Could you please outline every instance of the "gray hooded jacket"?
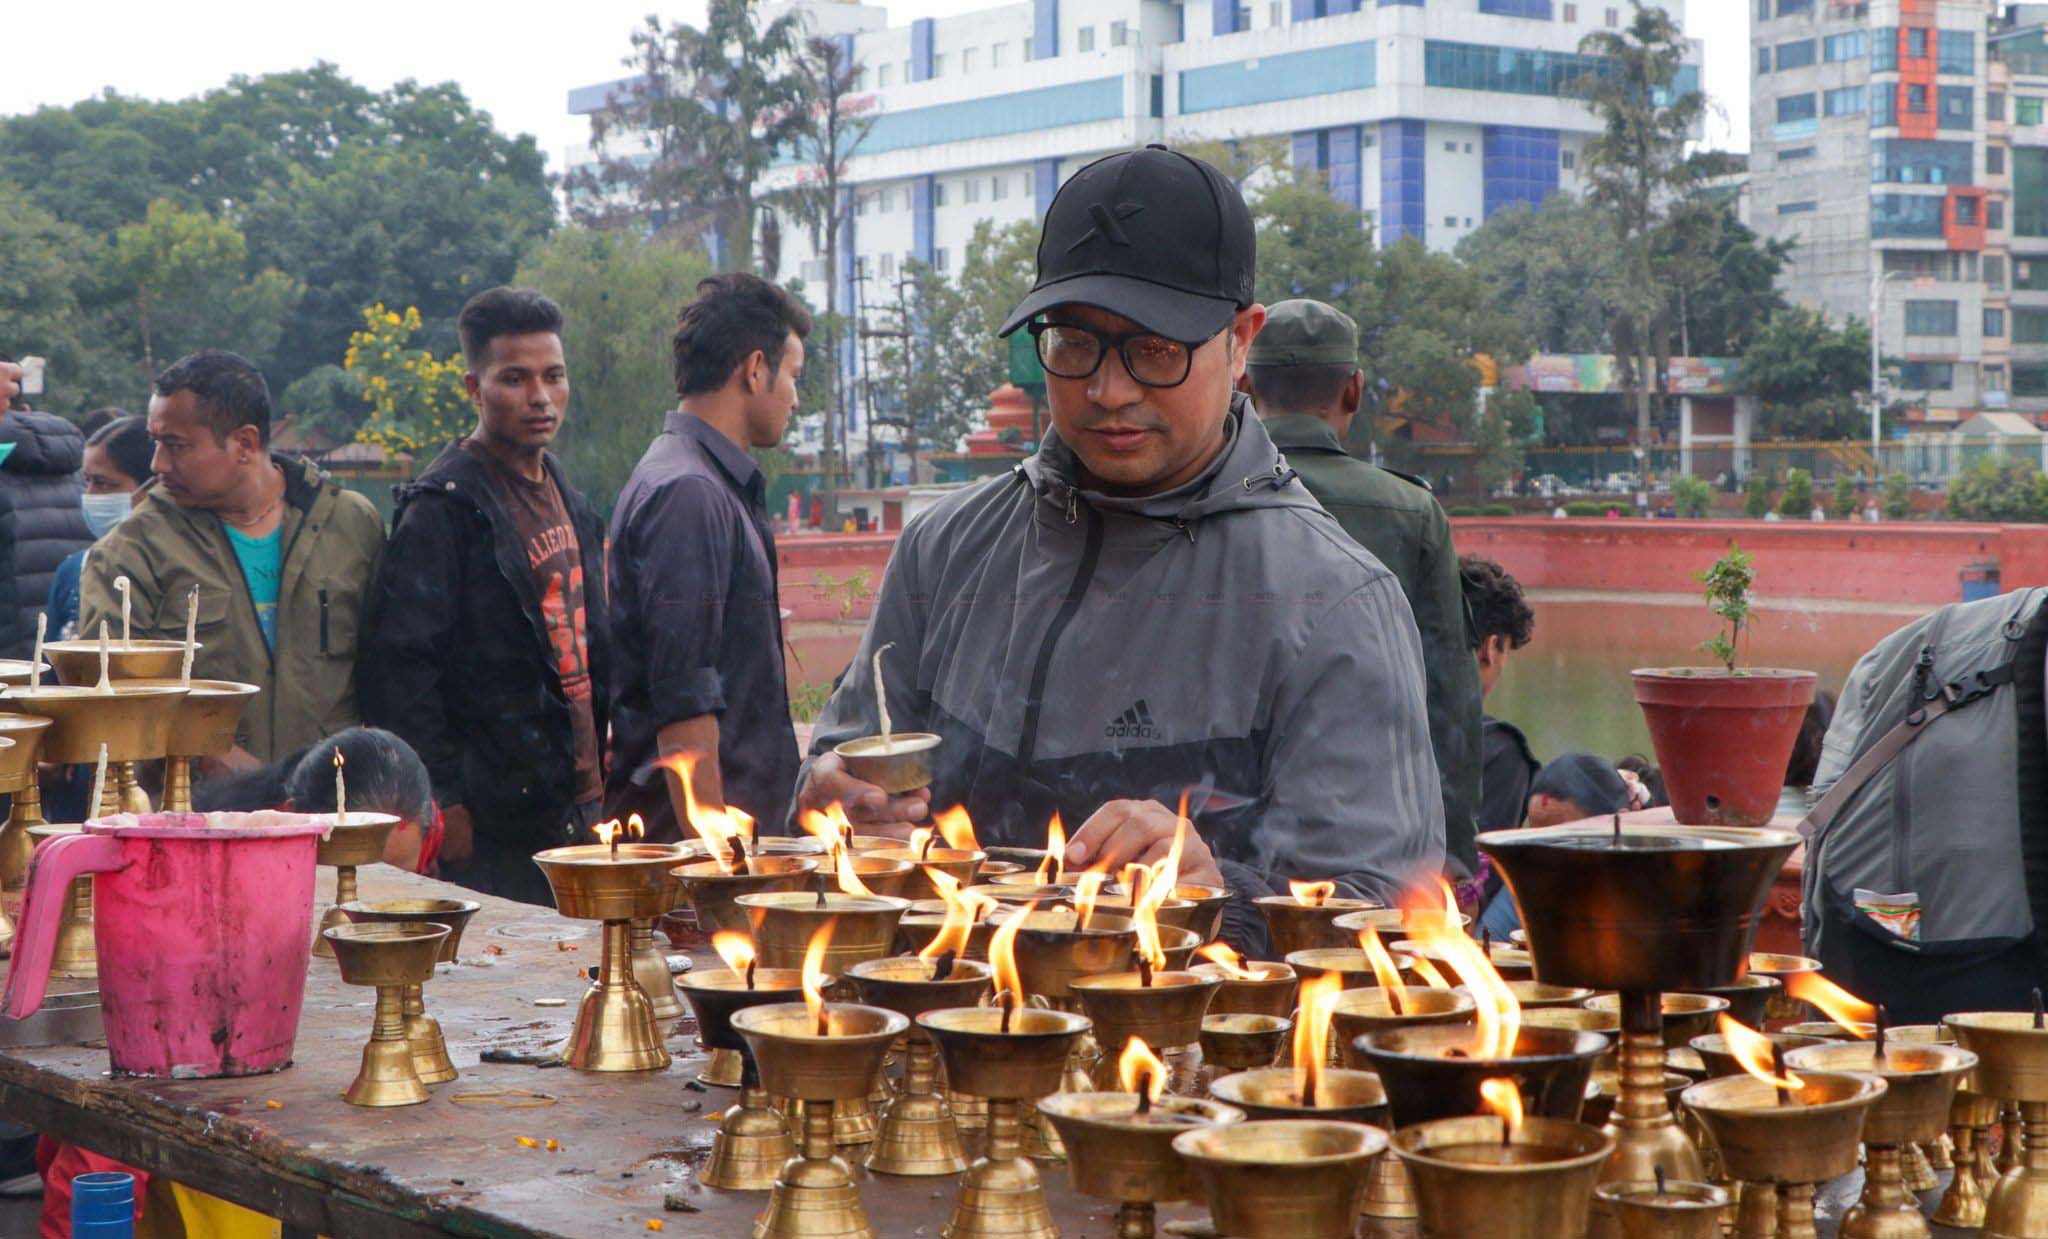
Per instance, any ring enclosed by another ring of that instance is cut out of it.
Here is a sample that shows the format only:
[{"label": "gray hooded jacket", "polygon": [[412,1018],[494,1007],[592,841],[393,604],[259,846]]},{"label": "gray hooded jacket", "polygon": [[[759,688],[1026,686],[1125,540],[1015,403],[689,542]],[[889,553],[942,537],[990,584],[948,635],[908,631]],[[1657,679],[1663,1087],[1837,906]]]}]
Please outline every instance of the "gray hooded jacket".
[{"label": "gray hooded jacket", "polygon": [[1172,807],[1186,788],[1210,786],[1190,809],[1238,899],[1226,909],[1225,936],[1252,951],[1267,941],[1251,897],[1285,891],[1287,878],[1336,878],[1343,894],[1384,900],[1442,865],[1444,818],[1428,728],[1418,633],[1397,579],[1347,537],[1293,475],[1242,396],[1234,397],[1225,451],[1199,478],[1169,493],[1131,500],[1079,489],[1074,454],[1049,431],[1035,458],[944,500],[905,529],[888,565],[860,650],[815,727],[812,755],[878,729],[871,656],[881,645],[893,730],[927,730],[943,737],[931,796],[935,808],[964,803],[984,844],[1042,847],[1055,809],[1072,831],[1111,798],[1151,798]]}]

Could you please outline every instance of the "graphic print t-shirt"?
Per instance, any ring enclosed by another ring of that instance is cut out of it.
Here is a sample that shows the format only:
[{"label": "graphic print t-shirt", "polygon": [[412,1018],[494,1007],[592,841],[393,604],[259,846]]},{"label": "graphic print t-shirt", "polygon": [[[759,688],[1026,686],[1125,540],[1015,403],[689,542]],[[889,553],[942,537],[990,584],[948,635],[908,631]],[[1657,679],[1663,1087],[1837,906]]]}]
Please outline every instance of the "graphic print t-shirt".
[{"label": "graphic print t-shirt", "polygon": [[601,797],[602,785],[587,656],[585,598],[580,545],[560,492],[550,473],[537,483],[518,475],[470,440],[462,445],[483,463],[520,539],[522,554],[532,572],[540,600],[551,654],[570,708],[576,767],[576,802],[580,804]]},{"label": "graphic print t-shirt", "polygon": [[282,523],[268,535],[260,538],[251,538],[223,524],[250,591],[260,628],[267,645],[274,653],[281,577]]}]

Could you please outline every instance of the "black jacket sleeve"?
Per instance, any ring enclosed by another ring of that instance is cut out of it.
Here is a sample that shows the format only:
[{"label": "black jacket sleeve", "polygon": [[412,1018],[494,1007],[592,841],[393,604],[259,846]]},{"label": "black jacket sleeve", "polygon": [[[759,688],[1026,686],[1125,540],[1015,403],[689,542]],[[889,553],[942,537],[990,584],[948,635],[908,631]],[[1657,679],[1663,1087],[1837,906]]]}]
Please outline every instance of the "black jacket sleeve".
[{"label": "black jacket sleeve", "polygon": [[33,619],[27,632],[19,632],[22,604],[18,590],[16,561],[18,542],[17,518],[13,502],[4,486],[0,486],[0,657],[31,658],[33,645]]},{"label": "black jacket sleeve", "polygon": [[363,721],[393,731],[413,746],[427,767],[437,800],[446,807],[466,804],[458,748],[451,733],[443,689],[444,668],[450,664],[468,584],[465,569],[473,558],[463,544],[475,534],[475,515],[455,500],[425,492],[402,506],[371,591],[365,628],[358,647],[357,691]]}]

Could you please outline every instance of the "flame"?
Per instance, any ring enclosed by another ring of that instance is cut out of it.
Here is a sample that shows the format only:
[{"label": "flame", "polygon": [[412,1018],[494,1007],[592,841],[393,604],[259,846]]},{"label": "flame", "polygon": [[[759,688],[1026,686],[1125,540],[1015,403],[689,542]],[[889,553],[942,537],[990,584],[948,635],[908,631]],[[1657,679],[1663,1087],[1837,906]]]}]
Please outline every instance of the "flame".
[{"label": "flame", "polygon": [[929,827],[918,827],[912,829],[909,836],[908,845],[911,852],[918,857],[924,856],[927,850],[932,844],[934,837],[934,830]]},{"label": "flame", "polygon": [[1167,1067],[1141,1036],[1132,1035],[1118,1058],[1118,1073],[1122,1091],[1134,1093],[1142,1092],[1155,1103],[1164,1094],[1167,1080]]},{"label": "flame", "polygon": [[1519,1088],[1513,1080],[1502,1078],[1488,1078],[1479,1083],[1479,1092],[1487,1108],[1502,1118],[1506,1128],[1507,1139],[1511,1140],[1523,1125],[1524,1111]]},{"label": "flame", "polygon": [[694,794],[693,774],[698,758],[696,754],[682,753],[663,760],[660,764],[678,774],[684,793],[685,815],[691,827],[703,842],[710,856],[729,874],[740,867],[732,858],[732,840],[737,837],[744,841],[753,837],[753,819],[742,811],[728,807],[714,808],[699,803]]},{"label": "flame", "polygon": [[812,936],[806,950],[802,966],[801,981],[803,997],[813,1025],[822,1036],[827,1030],[823,992],[826,979],[823,969],[823,959],[830,942],[836,918],[828,918]]},{"label": "flame", "polygon": [[1814,971],[1790,974],[1784,978],[1784,993],[1791,998],[1810,1003],[1855,1038],[1867,1040],[1870,1034],[1854,1025],[1873,1023],[1877,1013],[1875,1006],[1861,1000]]},{"label": "flame", "polygon": [[1074,897],[1077,930],[1086,930],[1094,914],[1101,887],[1108,877],[1105,872],[1092,869],[1080,875]]},{"label": "flame", "polygon": [[1404,986],[1397,967],[1376,931],[1369,925],[1358,934],[1360,949],[1367,958],[1379,986],[1386,990],[1396,1014],[1405,1014]]},{"label": "flame", "polygon": [[[1456,903],[1448,884],[1438,878],[1441,916],[1416,916],[1410,938],[1421,948],[1438,956],[1454,971],[1473,996],[1479,1036],[1474,1058],[1506,1058],[1518,1039],[1521,1019],[1519,1004],[1476,942],[1466,935],[1453,913]],[[1426,888],[1410,892],[1409,898],[1426,908],[1430,895]],[[1416,957],[1418,974],[1427,961]]]},{"label": "flame", "polygon": [[1037,907],[1038,901],[1034,899],[1026,903],[997,929],[990,940],[989,957],[994,976],[993,996],[997,998],[1006,990],[1013,994],[1016,1004],[1021,1007],[1027,999],[1016,963],[1015,942],[1018,933]]},{"label": "flame", "polygon": [[1154,881],[1154,870],[1150,867],[1134,863],[1125,866],[1121,876],[1131,891],[1131,916],[1136,932],[1135,952],[1151,969],[1164,969],[1168,963],[1159,931],[1157,913],[1173,887]]},{"label": "flame", "polygon": [[875,893],[864,885],[854,870],[852,853],[849,848],[841,847],[834,850],[837,868],[837,880],[841,892],[848,895],[873,897]]},{"label": "flame", "polygon": [[1718,1017],[1718,1027],[1728,1051],[1748,1074],[1784,1091],[1795,1092],[1803,1088],[1803,1080],[1788,1070],[1782,1078],[1774,1073],[1774,1044],[1768,1037],[1746,1026],[1724,1013]]},{"label": "flame", "polygon": [[1197,954],[1217,965],[1227,978],[1235,980],[1258,980],[1261,974],[1243,966],[1243,956],[1220,940],[1202,946],[1196,950]]},{"label": "flame", "polygon": [[638,840],[643,838],[645,834],[645,826],[642,818],[638,813],[629,814],[625,827],[626,837],[633,840]]},{"label": "flame", "polygon": [[1289,880],[1289,891],[1301,906],[1322,907],[1335,892],[1337,886],[1333,880],[1306,882],[1298,880]]},{"label": "flame", "polygon": [[756,947],[748,935],[737,931],[726,930],[714,933],[711,940],[713,949],[732,972],[744,974],[757,957]]},{"label": "flame", "polygon": [[615,838],[622,834],[623,828],[618,818],[607,822],[601,822],[594,825],[592,829],[598,843],[606,845],[611,844]]},{"label": "flame", "polygon": [[1415,973],[1429,989],[1448,990],[1452,988],[1448,981],[1430,960],[1420,956],[1404,955],[1409,965],[1409,970]]},{"label": "flame", "polygon": [[822,810],[807,810],[799,815],[799,825],[808,834],[819,840],[830,851],[850,849],[854,828],[841,803],[835,801]]},{"label": "flame", "polygon": [[1326,1065],[1332,1009],[1343,989],[1343,976],[1335,972],[1325,972],[1302,982],[1299,990],[1297,1020],[1293,1033],[1295,1079],[1298,1091],[1305,1098],[1313,1096]]},{"label": "flame", "polygon": [[996,906],[995,901],[970,891],[963,891],[960,882],[950,874],[936,868],[925,871],[946,906],[945,918],[939,933],[918,953],[919,959],[934,960],[946,952],[965,953],[970,941],[971,928],[988,910]]},{"label": "flame", "polygon": [[935,814],[934,822],[947,847],[965,851],[979,850],[979,846],[969,814],[964,807],[958,805]]},{"label": "flame", "polygon": [[1066,836],[1060,814],[1055,810],[1048,827],[1046,855],[1037,872],[1038,879],[1042,884],[1051,882],[1064,873],[1064,856],[1066,845]]},{"label": "flame", "polygon": [[1187,816],[1187,794],[1184,790],[1181,798],[1174,835],[1166,856],[1152,866],[1153,883],[1162,891],[1159,897],[1161,904],[1179,885],[1179,877],[1189,820]]}]

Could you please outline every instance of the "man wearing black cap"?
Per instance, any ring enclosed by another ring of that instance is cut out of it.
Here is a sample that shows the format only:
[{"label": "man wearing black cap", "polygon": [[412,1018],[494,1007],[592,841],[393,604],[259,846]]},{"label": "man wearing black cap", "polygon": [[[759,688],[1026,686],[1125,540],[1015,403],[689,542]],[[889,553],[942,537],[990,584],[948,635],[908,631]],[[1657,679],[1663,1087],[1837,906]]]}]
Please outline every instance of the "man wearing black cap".
[{"label": "man wearing black cap", "polygon": [[1293,299],[1270,306],[1267,324],[1252,344],[1241,389],[1250,395],[1269,435],[1312,494],[1348,534],[1398,578],[1414,615],[1424,651],[1430,728],[1445,810],[1447,854],[1469,873],[1477,869],[1475,813],[1480,794],[1481,692],[1451,526],[1425,482],[1357,460],[1342,446],[1363,399],[1363,374],[1358,365],[1358,330],[1347,314],[1318,300]]},{"label": "man wearing black cap", "polygon": [[[1054,813],[1078,829],[1065,854],[1069,870],[1156,860],[1173,845],[1183,796],[1194,824],[1185,841],[1181,878],[1229,886],[1224,935],[1251,952],[1267,943],[1253,897],[1286,890],[1288,879],[1334,879],[1344,894],[1385,899],[1442,864],[1444,821],[1427,726],[1420,641],[1397,580],[1350,541],[1300,484],[1233,386],[1266,313],[1253,299],[1254,230],[1242,197],[1214,167],[1159,146],[1110,156],[1077,172],[1051,203],[1038,250],[1038,283],[1002,329],[1030,328],[1045,370],[1052,425],[1036,455],[1011,472],[949,496],[905,530],[888,567],[860,651],[819,721],[799,789],[799,809],[842,803],[864,832],[902,834],[936,807],[966,806],[984,844],[1042,845]],[[832,747],[879,727],[872,658],[879,649],[894,729],[940,734],[932,787],[895,798],[849,775]]]}]

